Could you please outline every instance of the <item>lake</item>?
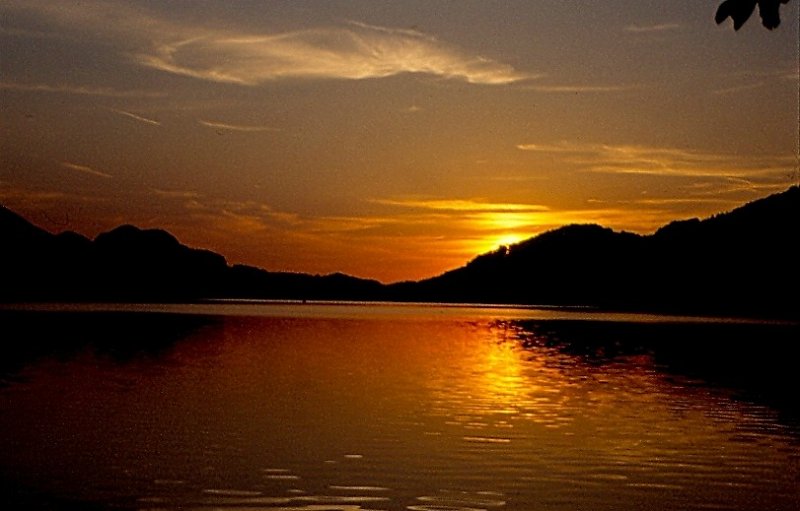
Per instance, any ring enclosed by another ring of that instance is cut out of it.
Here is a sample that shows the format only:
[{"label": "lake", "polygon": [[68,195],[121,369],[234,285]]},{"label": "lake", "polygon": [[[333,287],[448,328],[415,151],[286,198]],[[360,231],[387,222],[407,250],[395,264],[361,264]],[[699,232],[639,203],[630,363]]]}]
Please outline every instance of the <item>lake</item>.
[{"label": "lake", "polygon": [[43,306],[0,310],[4,353],[0,365],[0,490],[4,509],[279,510],[416,510],[423,511],[494,510],[743,509],[796,510],[800,502],[800,441],[794,355],[798,329],[796,324],[608,313],[580,310],[374,304],[215,303],[196,305]]}]

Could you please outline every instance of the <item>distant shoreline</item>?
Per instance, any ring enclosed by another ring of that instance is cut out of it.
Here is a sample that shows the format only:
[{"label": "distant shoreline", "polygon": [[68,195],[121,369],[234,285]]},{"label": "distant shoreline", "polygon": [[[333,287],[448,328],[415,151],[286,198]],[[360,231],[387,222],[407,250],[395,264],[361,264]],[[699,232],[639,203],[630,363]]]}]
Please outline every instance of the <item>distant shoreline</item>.
[{"label": "distant shoreline", "polygon": [[261,316],[272,317],[278,315],[323,317],[327,315],[337,318],[351,316],[355,318],[379,316],[388,311],[394,317],[411,316],[427,316],[437,309],[448,312],[445,317],[471,317],[471,313],[479,317],[507,317],[511,319],[521,319],[618,322],[633,323],[708,323],[729,324],[800,325],[800,321],[789,319],[699,314],[687,314],[651,311],[612,310],[586,306],[569,306],[500,304],[413,302],[321,300],[224,299],[211,299],[191,302],[52,302],[0,303],[0,312],[39,313],[155,313],[221,316]]}]

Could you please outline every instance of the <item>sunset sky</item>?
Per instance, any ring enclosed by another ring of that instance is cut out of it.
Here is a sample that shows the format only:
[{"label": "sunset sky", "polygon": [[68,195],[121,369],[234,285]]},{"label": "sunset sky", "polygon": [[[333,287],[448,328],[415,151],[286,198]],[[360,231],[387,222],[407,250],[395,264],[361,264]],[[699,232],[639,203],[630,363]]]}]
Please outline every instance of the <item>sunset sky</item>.
[{"label": "sunset sky", "polygon": [[123,223],[167,229],[188,245],[216,250],[233,263],[246,263],[267,269],[323,273],[339,271],[386,282],[427,277],[461,265],[477,254],[568,223],[596,223],[646,234],[671,220],[713,214],[784,189],[798,180],[798,0],[782,6],[782,26],[766,31],[756,15],[737,33],[729,21],[718,26],[713,19],[719,0],[335,1],[64,1],[0,0],[0,202],[50,231],[74,230],[90,237]]}]

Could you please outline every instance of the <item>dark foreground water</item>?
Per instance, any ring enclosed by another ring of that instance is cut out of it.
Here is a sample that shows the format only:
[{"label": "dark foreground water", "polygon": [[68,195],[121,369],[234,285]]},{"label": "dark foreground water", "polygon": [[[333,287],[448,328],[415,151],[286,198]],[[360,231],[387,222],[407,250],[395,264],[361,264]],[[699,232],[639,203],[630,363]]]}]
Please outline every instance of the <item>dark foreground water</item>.
[{"label": "dark foreground water", "polygon": [[118,307],[116,311],[0,311],[3,356],[0,365],[0,503],[3,509],[286,510],[538,510],[699,509],[796,510],[800,504],[800,443],[794,355],[798,326],[549,311],[407,306],[217,304],[208,306]]}]

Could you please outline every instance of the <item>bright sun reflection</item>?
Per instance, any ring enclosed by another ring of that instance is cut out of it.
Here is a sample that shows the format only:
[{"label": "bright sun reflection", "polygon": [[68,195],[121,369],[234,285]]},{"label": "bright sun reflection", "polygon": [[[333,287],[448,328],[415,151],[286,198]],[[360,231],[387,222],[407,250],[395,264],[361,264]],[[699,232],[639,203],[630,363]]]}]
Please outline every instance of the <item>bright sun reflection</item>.
[{"label": "bright sun reflection", "polygon": [[484,361],[485,367],[482,375],[485,388],[491,396],[509,407],[513,407],[525,391],[524,387],[523,364],[520,355],[510,343],[487,343],[487,350]]},{"label": "bright sun reflection", "polygon": [[572,418],[564,414],[564,407],[570,398],[569,385],[560,369],[552,365],[551,353],[540,349],[531,350],[521,349],[519,331],[514,325],[501,322],[486,326],[479,334],[479,340],[474,346],[477,350],[465,360],[471,361],[470,379],[464,383],[470,396],[470,408],[465,410],[487,422],[504,427],[513,427],[514,422],[520,419],[537,423],[549,428],[562,427],[572,422]]}]

